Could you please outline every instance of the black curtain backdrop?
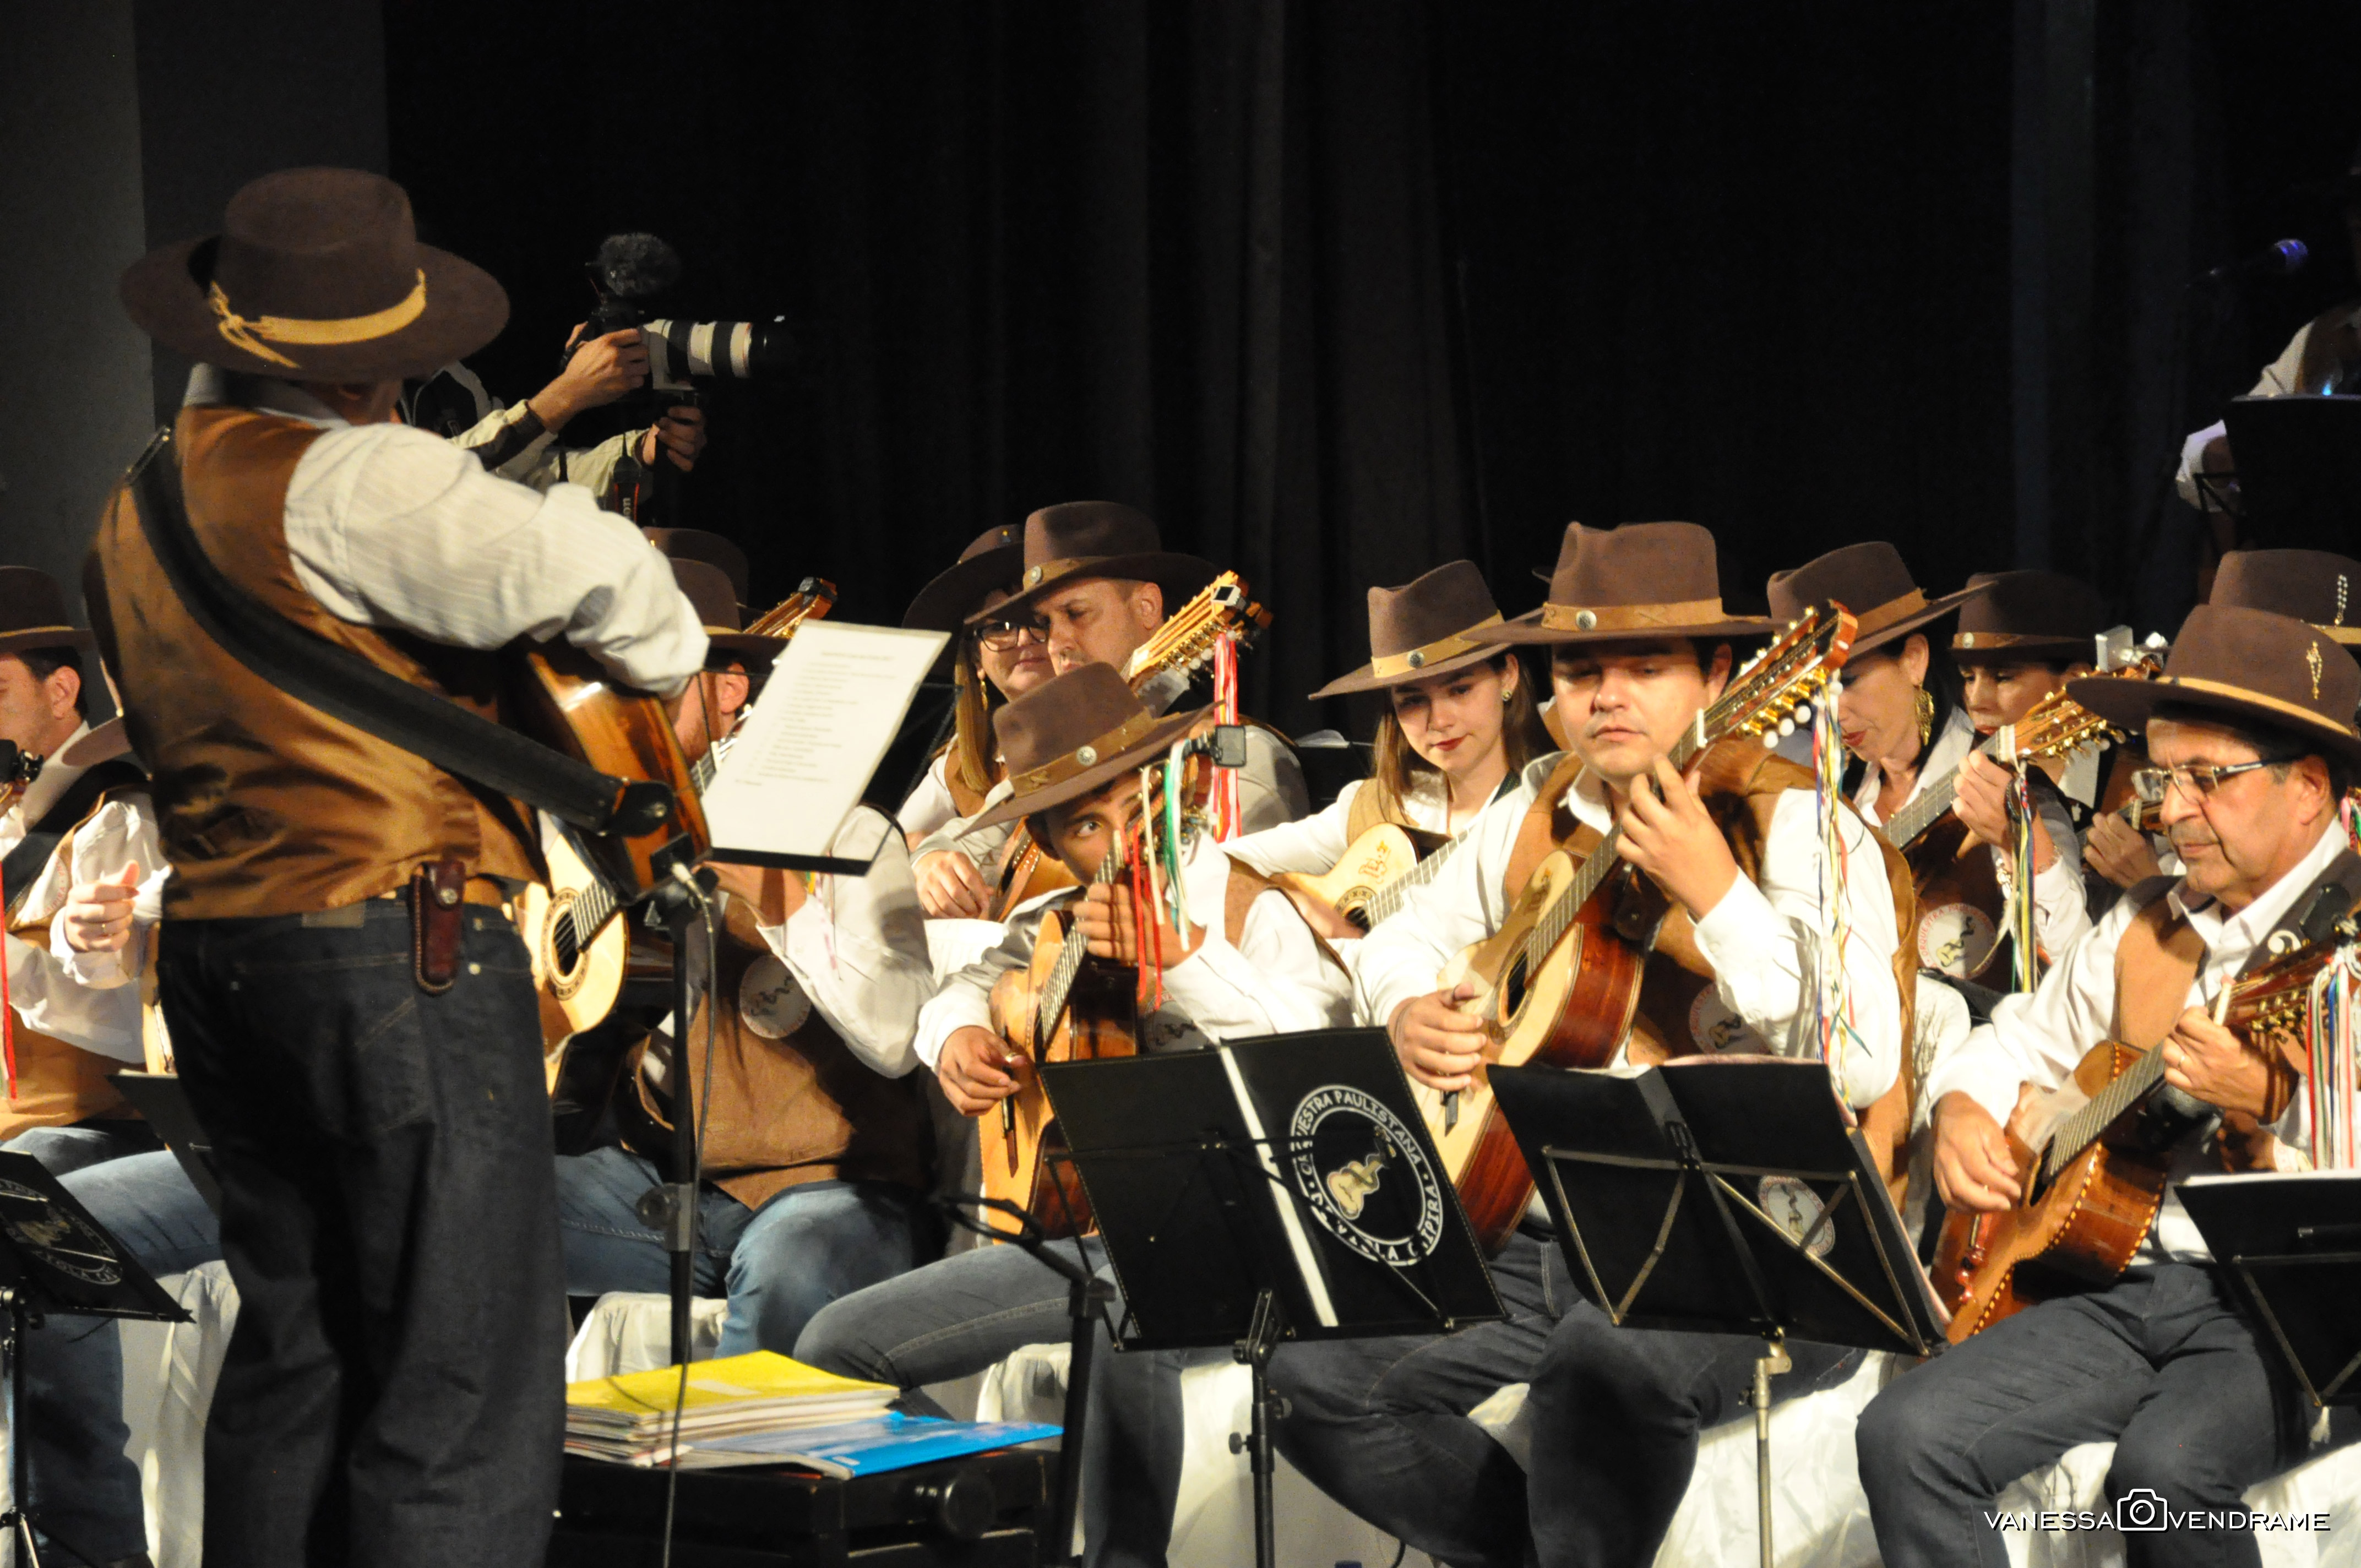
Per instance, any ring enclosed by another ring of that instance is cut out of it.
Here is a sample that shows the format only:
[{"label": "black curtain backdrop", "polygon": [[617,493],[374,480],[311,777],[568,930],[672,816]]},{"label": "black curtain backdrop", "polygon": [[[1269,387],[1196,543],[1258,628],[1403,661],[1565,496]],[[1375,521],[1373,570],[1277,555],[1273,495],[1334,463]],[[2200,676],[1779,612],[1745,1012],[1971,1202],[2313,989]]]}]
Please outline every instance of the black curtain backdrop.
[{"label": "black curtain backdrop", "polygon": [[[1531,608],[1564,524],[1687,517],[1718,532],[1728,600],[1758,609],[1767,574],[1858,538],[1893,539],[1931,592],[1982,569],[2054,563],[2174,624],[2192,533],[2185,509],[2158,499],[2158,463],[2348,278],[2331,233],[2330,267],[2174,337],[2180,280],[2283,221],[2261,192],[2339,168],[2356,128],[2336,66],[2360,40],[2228,0],[1496,5],[1409,0],[986,0],[759,6],[579,3],[561,10],[385,0],[391,166],[442,242],[490,268],[511,290],[512,324],[475,363],[509,400],[537,388],[589,300],[580,267],[608,232],[653,229],[687,258],[675,315],[788,318],[807,350],[797,377],[719,391],[688,518],[746,546],[765,603],[810,573],[837,581],[847,618],[885,621],[978,531],[1059,499],[1114,498],[1148,509],[1170,542],[1244,572],[1278,621],[1247,669],[1248,707],[1290,729],[1367,719],[1301,695],[1367,656],[1363,593],[1464,554],[1480,562],[1510,614]],[[2062,336],[2026,297],[2026,212],[2059,133],[2026,123],[2028,28],[2076,5],[2092,12],[2091,238],[2043,257],[2091,279],[2092,307]],[[2026,353],[2044,330],[2082,356],[2062,368]],[[2059,425],[2046,400],[2063,386],[2082,425]]]}]

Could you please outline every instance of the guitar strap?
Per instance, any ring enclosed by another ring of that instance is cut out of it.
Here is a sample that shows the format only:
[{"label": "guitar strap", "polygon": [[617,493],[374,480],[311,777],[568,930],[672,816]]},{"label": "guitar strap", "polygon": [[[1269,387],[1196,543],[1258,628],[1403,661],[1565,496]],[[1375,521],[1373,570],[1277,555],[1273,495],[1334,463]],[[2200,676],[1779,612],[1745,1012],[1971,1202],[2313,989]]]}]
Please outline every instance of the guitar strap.
[{"label": "guitar strap", "polygon": [[617,779],[419,687],[283,618],[232,581],[206,554],[188,518],[172,431],[159,430],[128,476],[145,540],[183,607],[206,635],[261,679],[312,707],[493,792],[518,799],[594,833],[654,826],[669,808],[669,791],[660,784]]},{"label": "guitar strap", "polygon": [[7,917],[12,920],[54,851],[66,837],[95,810],[103,795],[112,790],[146,784],[146,775],[134,764],[118,757],[94,765],[83,772],[27,833],[25,839],[0,861],[0,890],[5,890]]}]

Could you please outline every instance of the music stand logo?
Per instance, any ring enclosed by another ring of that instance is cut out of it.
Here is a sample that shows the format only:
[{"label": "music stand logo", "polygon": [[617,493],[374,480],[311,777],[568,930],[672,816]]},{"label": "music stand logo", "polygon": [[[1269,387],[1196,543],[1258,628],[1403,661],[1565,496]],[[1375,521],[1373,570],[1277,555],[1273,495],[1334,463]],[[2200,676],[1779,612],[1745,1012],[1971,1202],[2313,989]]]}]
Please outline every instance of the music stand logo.
[{"label": "music stand logo", "polygon": [[1329,1085],[1312,1091],[1297,1104],[1289,1127],[1290,1171],[1294,1185],[1319,1224],[1356,1255],[1391,1268],[1411,1266],[1432,1255],[1442,1241],[1447,1211],[1441,1182],[1411,1129],[1379,1099],[1350,1085]]}]

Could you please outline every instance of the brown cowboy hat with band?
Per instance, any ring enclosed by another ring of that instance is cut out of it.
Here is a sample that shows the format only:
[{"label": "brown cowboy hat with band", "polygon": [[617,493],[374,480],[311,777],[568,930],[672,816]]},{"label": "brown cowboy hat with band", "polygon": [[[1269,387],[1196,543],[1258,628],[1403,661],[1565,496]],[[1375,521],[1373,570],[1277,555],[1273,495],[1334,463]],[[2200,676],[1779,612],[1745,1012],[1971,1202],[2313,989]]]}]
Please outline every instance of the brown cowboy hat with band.
[{"label": "brown cowboy hat with band", "polygon": [[721,568],[700,559],[674,556],[668,558],[677,587],[695,609],[708,640],[707,669],[723,668],[733,660],[746,664],[752,674],[764,674],[788,641],[787,638],[743,633],[741,609],[730,579]]},{"label": "brown cowboy hat with band", "polygon": [[1148,710],[1116,671],[1104,664],[1088,664],[1055,677],[999,708],[994,718],[994,736],[1004,760],[1013,795],[975,819],[971,830],[1015,821],[1088,795],[1120,775],[1160,756],[1207,717],[1203,708],[1158,718]]},{"label": "brown cowboy hat with band", "polygon": [[2361,735],[2354,726],[2356,705],[2361,705],[2361,667],[2347,650],[2306,621],[2260,609],[2209,603],[2193,609],[2175,639],[2162,676],[2148,682],[2090,676],[2069,682],[2068,697],[2123,729],[2139,731],[2160,706],[2189,707],[2279,729],[2353,762],[2361,763]]},{"label": "brown cowboy hat with band", "polygon": [[1500,643],[1566,644],[1659,638],[1731,639],[1768,636],[1774,628],[1762,618],[1727,614],[1719,598],[1716,546],[1711,532],[1695,523],[1660,521],[1596,530],[1576,522],[1566,525],[1546,600],[1541,608],[1485,633]]},{"label": "brown cowboy hat with band", "polygon": [[57,579],[35,567],[0,565],[0,652],[14,652],[29,649],[71,647],[86,655],[96,651],[92,634],[71,624],[65,595]]},{"label": "brown cowboy hat with band", "polygon": [[1850,653],[1855,655],[1903,638],[1989,591],[1990,584],[1971,586],[1956,593],[1930,601],[1914,581],[1898,551],[1888,542],[1870,542],[1841,547],[1793,570],[1775,573],[1768,582],[1767,596],[1773,618],[1783,624],[1798,619],[1821,603],[1835,602],[1852,614],[1858,625]]},{"label": "brown cowboy hat with band", "polygon": [[279,171],[249,182],[230,198],[220,234],[170,245],[137,261],[121,276],[120,297],[132,320],[150,337],[195,360],[233,371],[303,382],[361,383],[424,376],[484,346],[499,334],[509,317],[507,295],[488,273],[456,257],[417,242],[410,201],[401,187],[376,174],[346,169],[313,168]]},{"label": "brown cowboy hat with band", "polygon": [[1017,593],[1007,604],[965,617],[969,625],[1029,604],[1062,584],[1089,579],[1142,580],[1157,583],[1163,591],[1168,615],[1217,576],[1216,567],[1199,557],[1163,550],[1158,525],[1144,513],[1117,502],[1079,501],[1045,508],[1031,514],[1025,522]]},{"label": "brown cowboy hat with band", "polygon": [[722,570],[730,579],[732,594],[741,612],[751,606],[751,565],[743,549],[727,537],[708,531],[686,528],[642,527],[641,532],[650,543],[670,559],[700,561]]},{"label": "brown cowboy hat with band", "polygon": [[1989,664],[2095,663],[2097,636],[2109,626],[2106,603],[2096,591],[2070,576],[2037,569],[1971,576],[1966,587],[1986,591],[1962,607],[1950,647],[1955,663]]},{"label": "brown cowboy hat with band", "polygon": [[1460,670],[1505,652],[1508,644],[1496,634],[1505,621],[1478,568],[1471,561],[1458,560],[1435,568],[1402,587],[1370,587],[1367,598],[1371,661],[1309,695],[1315,699],[1380,690]]},{"label": "brown cowboy hat with band", "polygon": [[956,564],[929,580],[913,599],[901,624],[906,629],[935,630],[957,634],[985,594],[994,589],[1014,591],[1023,569],[1023,531],[1019,526],[1004,524],[983,532],[962,551]]},{"label": "brown cowboy hat with band", "polygon": [[2361,643],[2361,563],[2333,553],[2298,549],[2229,552],[2221,557],[2208,603],[2272,611],[2308,622],[2333,640],[2349,647]]}]

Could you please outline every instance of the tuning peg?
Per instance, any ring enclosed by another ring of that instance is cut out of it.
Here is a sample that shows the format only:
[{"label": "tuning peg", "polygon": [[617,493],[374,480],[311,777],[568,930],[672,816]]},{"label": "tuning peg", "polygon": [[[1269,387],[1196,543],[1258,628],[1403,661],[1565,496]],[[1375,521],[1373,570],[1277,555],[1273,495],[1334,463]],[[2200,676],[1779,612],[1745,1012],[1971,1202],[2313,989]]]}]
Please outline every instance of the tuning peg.
[{"label": "tuning peg", "polygon": [[1794,712],[1794,720],[1799,725],[1810,723],[1812,717],[1811,705],[1807,702],[1799,702],[1795,707]]},{"label": "tuning peg", "polygon": [[1773,730],[1766,729],[1761,735],[1762,743],[1766,750],[1775,750],[1780,738],[1777,732]]}]

